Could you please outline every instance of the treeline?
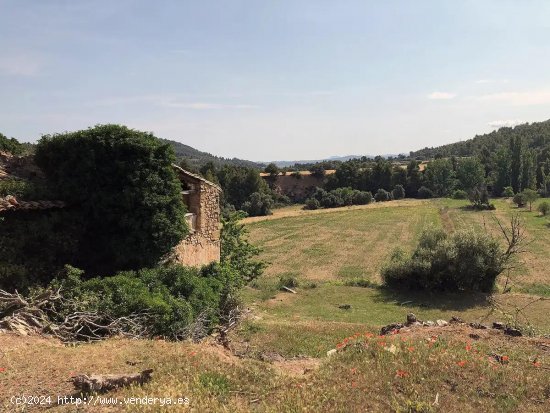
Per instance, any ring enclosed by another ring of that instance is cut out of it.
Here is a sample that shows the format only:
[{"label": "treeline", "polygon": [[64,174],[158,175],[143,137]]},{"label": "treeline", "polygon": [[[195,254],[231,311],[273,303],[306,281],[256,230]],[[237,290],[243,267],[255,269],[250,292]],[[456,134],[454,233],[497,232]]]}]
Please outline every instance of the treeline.
[{"label": "treeline", "polygon": [[247,160],[236,158],[228,158],[216,156],[209,153],[198,150],[188,145],[168,139],[159,139],[163,142],[170,145],[173,149],[177,159],[184,161],[189,165],[197,169],[202,167],[209,163],[213,164],[219,168],[225,165],[238,166],[242,166],[250,168],[260,169],[264,167],[263,164]]},{"label": "treeline", "polygon": [[509,127],[504,127],[490,133],[482,135],[477,135],[472,139],[436,147],[429,147],[416,151],[410,152],[410,157],[414,159],[422,159],[426,160],[441,157],[449,157],[453,156],[462,157],[477,156],[481,158],[490,157],[490,154],[498,152],[502,148],[507,147],[511,138],[519,137],[525,146],[527,148],[539,151],[546,147],[550,144],[550,120],[528,124],[528,123],[517,126],[513,128]]},{"label": "treeline", "polygon": [[265,180],[261,177],[259,169],[243,166],[239,166],[226,164],[222,166],[218,166],[213,162],[208,162],[197,170],[185,160],[179,163],[182,168],[198,173],[207,179],[220,185],[223,191],[222,196],[222,209],[224,214],[240,210],[245,212],[250,216],[258,216],[269,215],[274,207],[278,206],[287,205],[291,203],[289,198],[276,192],[272,188],[273,180]]}]

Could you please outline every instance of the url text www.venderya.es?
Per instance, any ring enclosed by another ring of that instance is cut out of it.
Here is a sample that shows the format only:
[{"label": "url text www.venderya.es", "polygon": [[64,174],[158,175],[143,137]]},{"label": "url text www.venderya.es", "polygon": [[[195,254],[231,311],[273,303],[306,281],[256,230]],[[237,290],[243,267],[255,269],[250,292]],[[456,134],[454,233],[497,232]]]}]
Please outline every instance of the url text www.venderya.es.
[{"label": "url text www.venderya.es", "polygon": [[58,404],[56,405],[95,406],[122,405],[139,405],[182,406],[189,405],[190,402],[188,397],[151,397],[147,396],[141,397],[112,397],[89,395],[84,397],[68,396],[59,396],[55,397],[47,396],[32,396],[23,395],[19,396],[12,396],[10,399],[11,404],[19,406],[27,405],[28,406],[39,406]]}]

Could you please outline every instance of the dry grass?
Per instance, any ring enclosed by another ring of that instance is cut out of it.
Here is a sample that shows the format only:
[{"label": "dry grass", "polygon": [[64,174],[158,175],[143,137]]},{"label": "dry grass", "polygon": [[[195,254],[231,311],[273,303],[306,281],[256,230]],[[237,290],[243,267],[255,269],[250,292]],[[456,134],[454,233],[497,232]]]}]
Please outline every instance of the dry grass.
[{"label": "dry grass", "polygon": [[[120,405],[114,406],[52,406],[47,410],[65,412],[83,411],[98,412],[122,411],[157,412],[191,411],[202,412],[249,412],[311,411],[334,412],[377,411],[408,411],[443,412],[454,411],[458,405],[464,412],[509,412],[516,411],[543,412],[548,410],[550,395],[548,372],[550,341],[539,339],[507,338],[498,332],[474,330],[467,327],[446,327],[437,329],[423,328],[406,333],[380,338],[367,331],[351,328],[331,344],[341,349],[335,356],[314,360],[306,358],[268,362],[236,357],[217,346],[208,344],[172,343],[161,341],[112,339],[99,343],[74,347],[63,346],[54,341],[29,337],[18,337],[8,334],[0,335],[1,357],[0,408],[7,412],[46,410],[45,406],[34,409],[17,409],[9,402],[12,395],[25,394],[58,396],[69,394],[71,390],[66,380],[75,373],[106,373],[135,371],[150,367],[154,369],[153,380],[144,386],[117,390],[105,396],[122,401],[124,397],[189,397],[189,407]],[[494,356],[506,356],[500,363]]]}]

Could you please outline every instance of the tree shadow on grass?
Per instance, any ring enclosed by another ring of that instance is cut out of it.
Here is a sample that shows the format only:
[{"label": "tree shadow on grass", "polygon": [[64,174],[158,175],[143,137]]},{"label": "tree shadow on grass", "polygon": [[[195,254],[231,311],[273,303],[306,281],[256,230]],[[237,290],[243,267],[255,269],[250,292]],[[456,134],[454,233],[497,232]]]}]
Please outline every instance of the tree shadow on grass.
[{"label": "tree shadow on grass", "polygon": [[456,311],[458,312],[474,308],[488,308],[490,305],[487,300],[490,294],[471,292],[458,293],[440,292],[412,291],[405,291],[393,290],[386,287],[379,287],[376,293],[373,297],[374,302],[387,303],[392,303],[397,305],[418,307],[448,311]]}]

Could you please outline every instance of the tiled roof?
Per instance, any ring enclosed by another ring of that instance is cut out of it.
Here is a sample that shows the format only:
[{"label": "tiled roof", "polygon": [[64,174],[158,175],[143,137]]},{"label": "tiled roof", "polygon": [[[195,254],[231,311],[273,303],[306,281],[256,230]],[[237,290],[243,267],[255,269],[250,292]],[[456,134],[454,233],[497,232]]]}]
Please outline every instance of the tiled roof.
[{"label": "tiled roof", "polygon": [[14,196],[7,196],[0,199],[0,212],[18,210],[41,210],[55,208],[63,208],[65,205],[65,203],[61,201],[50,201],[46,200],[30,201],[17,200]]},{"label": "tiled roof", "polygon": [[207,180],[201,176],[190,172],[174,164],[173,163],[173,167],[178,171],[178,173],[194,179],[199,180],[216,189],[221,192],[222,188],[218,185],[212,182]]}]

